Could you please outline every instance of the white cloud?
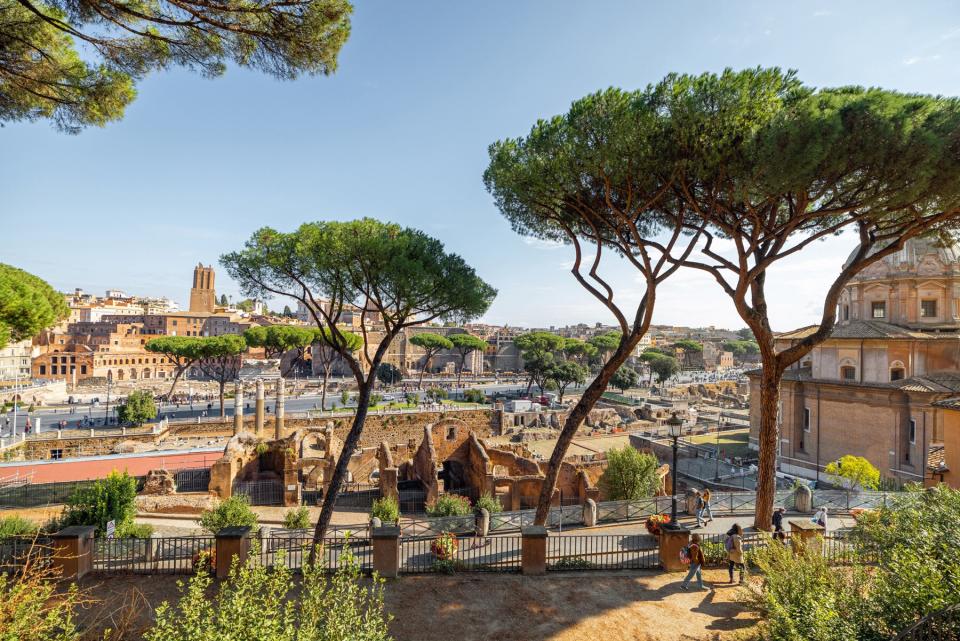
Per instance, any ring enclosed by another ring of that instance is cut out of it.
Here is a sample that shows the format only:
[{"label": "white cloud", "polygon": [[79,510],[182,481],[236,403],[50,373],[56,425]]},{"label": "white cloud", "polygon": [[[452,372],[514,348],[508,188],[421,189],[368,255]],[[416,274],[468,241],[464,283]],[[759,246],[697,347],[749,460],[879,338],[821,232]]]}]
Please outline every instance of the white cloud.
[{"label": "white cloud", "polygon": [[533,248],[544,250],[554,250],[567,246],[561,242],[542,239],[531,237],[523,237],[521,242]]},{"label": "white cloud", "polygon": [[914,56],[906,58],[902,61],[904,65],[909,66],[920,63],[925,62],[929,62],[939,60],[941,57],[940,53],[927,56]]}]

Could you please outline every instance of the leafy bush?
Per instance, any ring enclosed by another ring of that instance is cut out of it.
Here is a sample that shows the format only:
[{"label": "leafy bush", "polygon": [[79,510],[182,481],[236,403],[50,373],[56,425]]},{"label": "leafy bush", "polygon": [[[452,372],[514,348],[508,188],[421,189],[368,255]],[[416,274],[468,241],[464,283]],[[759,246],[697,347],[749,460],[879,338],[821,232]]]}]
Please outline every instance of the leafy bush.
[{"label": "leafy bush", "polygon": [[472,403],[482,404],[486,402],[486,396],[481,390],[475,389],[469,389],[464,392],[464,397],[465,401]]},{"label": "leafy bush", "polygon": [[221,583],[218,591],[213,594],[213,579],[208,572],[197,573],[186,583],[180,582],[181,597],[175,605],[165,602],[156,611],[156,623],[144,636],[145,641],[207,641],[215,630],[218,641],[248,641],[254,639],[268,639],[272,641],[390,641],[387,625],[391,617],[383,611],[383,580],[374,575],[372,582],[361,579],[361,567],[346,544],[338,558],[338,570],[329,579],[321,564],[303,564],[303,577],[298,590],[293,590],[294,578],[281,557],[272,570],[253,560],[259,556],[254,553],[246,564],[236,564],[231,568],[229,581]]},{"label": "leafy bush", "polygon": [[305,505],[301,507],[289,510],[284,514],[283,527],[289,529],[307,529],[311,526],[309,511]]},{"label": "leafy bush", "polygon": [[503,508],[498,498],[491,496],[488,492],[479,497],[474,506],[477,511],[482,508],[487,510],[491,514],[501,512]]},{"label": "leafy bush", "polygon": [[441,388],[437,387],[431,387],[426,390],[426,396],[436,402],[439,402],[448,397],[447,391]]},{"label": "leafy bush", "polygon": [[261,456],[265,454],[269,451],[269,447],[266,442],[260,441],[255,447],[255,451],[258,456]]},{"label": "leafy bush", "polygon": [[113,519],[118,530],[132,524],[136,511],[136,479],[125,472],[112,471],[105,479],[97,480],[92,486],[78,488],[68,500],[62,516],[59,522],[59,527],[78,525],[92,525],[97,527],[96,536],[105,536],[107,523]]},{"label": "leafy bush", "polygon": [[929,490],[917,489],[893,500],[891,504],[876,510],[862,513],[850,535],[850,546],[841,556],[851,564],[841,571],[831,567],[823,556],[816,554],[796,556],[785,546],[773,545],[751,552],[750,559],[765,576],[762,588],[751,594],[750,603],[766,621],[765,638],[787,641],[837,641],[848,639],[871,641],[887,640],[922,617],[960,601],[960,560],[955,552],[960,546],[960,491],[941,486]]},{"label": "leafy bush", "polygon": [[439,496],[433,504],[426,507],[427,514],[432,517],[457,516],[468,515],[473,512],[469,499],[463,496],[448,494],[444,494]]},{"label": "leafy bush", "polygon": [[214,534],[227,527],[250,526],[255,530],[259,530],[258,516],[251,510],[249,500],[245,495],[235,495],[218,503],[213,509],[202,511],[199,521],[203,529]]},{"label": "leafy bush", "polygon": [[39,527],[33,522],[18,516],[0,518],[0,538],[6,537],[23,536],[30,536],[34,535],[39,531]]},{"label": "leafy bush", "polygon": [[374,393],[369,396],[368,403],[368,407],[374,407],[380,403],[384,400],[382,394]]},{"label": "leafy bush", "polygon": [[590,569],[596,567],[593,563],[581,557],[565,557],[550,565],[551,569],[558,570],[579,570]]},{"label": "leafy bush", "polygon": [[724,564],[727,558],[727,554],[725,544],[707,541],[703,541],[700,546],[705,558],[707,566],[714,566]]},{"label": "leafy bush", "polygon": [[598,482],[609,500],[632,500],[652,496],[658,488],[659,480],[657,474],[658,462],[655,456],[649,453],[639,451],[629,446],[608,450],[606,454],[607,466]]},{"label": "leafy bush", "polygon": [[374,501],[371,510],[371,517],[379,518],[382,523],[396,523],[400,517],[400,512],[399,505],[396,499],[392,497],[383,497]]},{"label": "leafy bush", "polygon": [[157,414],[157,410],[154,398],[152,392],[145,390],[133,391],[127,398],[126,401],[117,408],[117,414],[118,420],[122,423],[129,423],[138,426],[149,420],[155,418]]},{"label": "leafy bush", "polygon": [[120,524],[116,526],[115,535],[116,538],[150,538],[154,531],[154,526],[147,524],[139,524],[131,521]]},{"label": "leafy bush", "polygon": [[879,470],[870,463],[866,458],[852,455],[845,455],[838,460],[830,463],[826,466],[825,471],[835,482],[846,489],[855,490],[865,489],[870,490],[875,490],[879,487],[881,478]]},{"label": "leafy bush", "polygon": [[459,547],[459,542],[456,536],[450,532],[441,532],[434,540],[431,544],[431,551],[438,561],[450,561],[455,558]]},{"label": "leafy bush", "polygon": [[58,590],[59,573],[48,565],[34,562],[23,564],[22,570],[12,577],[0,573],[0,638],[4,641],[77,641],[80,637],[74,618],[75,609],[85,598],[74,583],[65,591]]}]

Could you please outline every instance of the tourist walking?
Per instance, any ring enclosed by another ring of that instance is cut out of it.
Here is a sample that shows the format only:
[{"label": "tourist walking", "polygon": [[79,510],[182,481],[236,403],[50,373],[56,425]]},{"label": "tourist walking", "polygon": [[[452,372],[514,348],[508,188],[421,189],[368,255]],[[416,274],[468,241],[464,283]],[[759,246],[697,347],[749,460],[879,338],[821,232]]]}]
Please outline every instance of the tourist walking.
[{"label": "tourist walking", "polygon": [[772,518],[772,523],[774,528],[774,532],[784,532],[783,521],[785,510],[784,506],[779,508],[775,509]]},{"label": "tourist walking", "polygon": [[687,590],[690,581],[695,575],[698,588],[702,590],[705,589],[702,578],[702,568],[705,563],[705,558],[700,545],[701,538],[699,534],[691,534],[690,543],[687,549],[687,554],[690,566],[687,574],[681,584],[681,589]]},{"label": "tourist walking", "polygon": [[725,543],[725,547],[728,563],[729,583],[733,583],[734,570],[739,568],[739,583],[743,584],[744,567],[743,554],[742,527],[738,524],[734,524],[727,533]]},{"label": "tourist walking", "polygon": [[[711,499],[711,492],[709,488],[705,488],[702,495],[704,503],[703,510],[703,515],[705,515],[709,515],[709,521],[715,520],[712,514]],[[705,516],[703,519],[705,523],[706,521]]]},{"label": "tourist walking", "polygon": [[826,531],[828,524],[828,510],[826,506],[823,506],[815,513],[811,520],[818,525],[822,526]]}]

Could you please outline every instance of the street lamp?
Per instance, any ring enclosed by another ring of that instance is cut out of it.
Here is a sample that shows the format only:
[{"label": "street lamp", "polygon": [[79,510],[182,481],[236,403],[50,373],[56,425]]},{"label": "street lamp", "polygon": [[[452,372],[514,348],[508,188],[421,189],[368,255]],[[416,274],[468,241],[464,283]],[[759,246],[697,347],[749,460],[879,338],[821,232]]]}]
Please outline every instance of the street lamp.
[{"label": "street lamp", "polygon": [[677,466],[678,456],[678,438],[682,435],[683,420],[677,416],[677,412],[672,412],[672,416],[666,422],[668,429],[669,436],[673,439],[672,488],[672,499],[671,518],[669,526],[676,529],[679,525],[677,519],[677,482],[678,470]]},{"label": "street lamp", "polygon": [[720,456],[720,435],[722,430],[724,417],[720,416],[719,415],[718,419],[716,446],[715,457],[716,455],[715,470],[715,482],[720,480],[719,468]]}]

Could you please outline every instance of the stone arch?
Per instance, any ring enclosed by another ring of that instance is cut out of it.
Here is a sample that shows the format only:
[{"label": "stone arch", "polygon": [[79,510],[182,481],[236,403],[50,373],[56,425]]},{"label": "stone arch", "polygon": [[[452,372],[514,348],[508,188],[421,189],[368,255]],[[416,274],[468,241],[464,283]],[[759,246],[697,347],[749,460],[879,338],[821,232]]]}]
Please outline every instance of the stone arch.
[{"label": "stone arch", "polygon": [[130,380],[137,380],[138,378],[138,374],[136,369],[134,368],[130,368]]},{"label": "stone arch", "polygon": [[122,381],[124,380],[125,376],[123,369],[118,369],[117,372],[117,380]]}]

